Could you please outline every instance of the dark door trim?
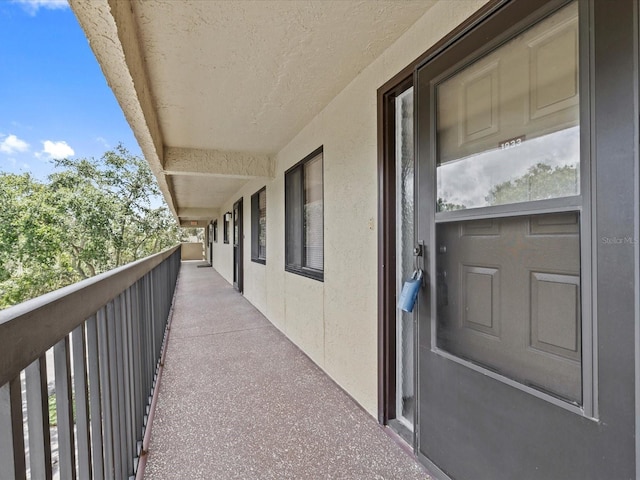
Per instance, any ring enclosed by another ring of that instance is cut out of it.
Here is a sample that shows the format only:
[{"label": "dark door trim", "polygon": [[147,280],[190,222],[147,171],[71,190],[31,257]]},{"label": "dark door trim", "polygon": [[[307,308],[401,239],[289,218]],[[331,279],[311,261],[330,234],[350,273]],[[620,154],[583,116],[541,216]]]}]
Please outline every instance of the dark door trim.
[{"label": "dark door trim", "polygon": [[238,292],[243,293],[243,245],[244,241],[243,226],[243,198],[241,198],[233,204],[233,223],[232,227],[233,235],[234,276],[234,287]]},{"label": "dark door trim", "polygon": [[209,236],[208,234],[209,254],[209,262],[213,267],[213,255],[214,229],[214,225],[212,221],[209,226],[208,230]]},{"label": "dark door trim", "polygon": [[395,418],[395,355],[396,276],[395,201],[395,133],[394,100],[397,95],[412,85],[414,72],[418,65],[439,54],[490,15],[506,4],[510,0],[491,0],[462,23],[407,66],[377,90],[378,181],[378,223],[380,227],[378,233],[379,248],[378,253],[378,422],[387,426],[389,419]]}]

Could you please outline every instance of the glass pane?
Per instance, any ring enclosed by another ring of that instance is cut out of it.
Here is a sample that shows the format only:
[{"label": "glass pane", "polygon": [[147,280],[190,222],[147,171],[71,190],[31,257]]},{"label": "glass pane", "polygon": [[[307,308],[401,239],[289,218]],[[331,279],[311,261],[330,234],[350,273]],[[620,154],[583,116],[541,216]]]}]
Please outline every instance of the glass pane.
[{"label": "glass pane", "polygon": [[436,225],[437,330],[437,346],[442,349],[520,382],[578,404],[582,402],[581,364],[580,219],[575,211],[541,215],[444,223]]},{"label": "glass pane", "polygon": [[266,190],[262,190],[259,194],[259,220],[258,251],[258,257],[262,259],[266,259]]},{"label": "glass pane", "polygon": [[239,216],[238,210],[239,209],[235,208],[233,214],[233,222],[234,226],[233,239],[234,244],[239,244],[239,221],[238,214]]},{"label": "glass pane", "polygon": [[304,210],[305,265],[306,267],[318,270],[323,270],[323,162],[323,158],[321,154],[304,164],[304,195],[305,199]]},{"label": "glass pane", "polygon": [[[402,283],[411,276],[414,268],[413,248],[414,244],[414,141],[413,118],[413,87],[396,98],[396,219],[397,296],[399,297]],[[396,418],[410,430],[413,430],[415,402],[414,385],[414,341],[413,314],[397,309],[396,321]]]},{"label": "glass pane", "polygon": [[286,219],[285,223],[286,229],[286,241],[285,245],[286,253],[286,265],[301,267],[302,240],[301,236],[302,226],[302,200],[301,196],[302,188],[302,168],[297,168],[287,174],[285,179],[286,199]]},{"label": "glass pane", "polygon": [[577,3],[572,3],[436,86],[437,110],[437,211],[445,211],[572,196],[580,194],[579,151],[578,16]]}]

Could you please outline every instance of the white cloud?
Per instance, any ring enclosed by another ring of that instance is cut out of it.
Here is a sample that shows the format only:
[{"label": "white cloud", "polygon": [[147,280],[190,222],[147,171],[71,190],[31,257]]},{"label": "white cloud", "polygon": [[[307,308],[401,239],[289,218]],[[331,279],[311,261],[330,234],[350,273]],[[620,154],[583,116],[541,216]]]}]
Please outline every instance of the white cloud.
[{"label": "white cloud", "polygon": [[[72,156],[75,154],[74,150],[64,141],[59,141],[55,142],[53,141],[47,140],[43,142],[44,148],[41,153],[47,154],[51,159],[61,159]],[[41,156],[36,154],[37,157]]]},{"label": "white cloud", "polygon": [[95,138],[95,141],[100,144],[104,147],[108,149],[112,148],[111,147],[110,145],[104,137],[103,137],[100,136]]},{"label": "white cloud", "polygon": [[20,139],[15,135],[9,135],[0,142],[0,151],[7,154],[11,154],[19,152],[26,152],[29,148],[29,144],[26,142]]},{"label": "white cloud", "polygon": [[14,3],[20,4],[27,13],[31,15],[35,15],[40,8],[47,9],[62,9],[69,8],[68,0],[13,0],[13,4]]},{"label": "white cloud", "polygon": [[32,130],[32,127],[28,125],[25,125],[17,121],[14,120],[10,122],[13,127],[17,127],[18,128]]}]

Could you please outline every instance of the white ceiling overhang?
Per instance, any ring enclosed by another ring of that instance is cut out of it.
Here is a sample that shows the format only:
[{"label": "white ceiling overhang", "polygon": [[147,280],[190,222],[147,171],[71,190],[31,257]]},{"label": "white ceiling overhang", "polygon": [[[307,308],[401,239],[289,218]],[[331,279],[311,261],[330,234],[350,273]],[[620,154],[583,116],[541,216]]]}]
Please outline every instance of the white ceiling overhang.
[{"label": "white ceiling overhang", "polygon": [[434,4],[436,0],[299,0],[70,0],[71,5],[155,175],[172,211],[184,226],[197,222],[202,225],[219,213],[222,203],[252,178],[273,178],[275,169],[274,156],[344,88]]}]

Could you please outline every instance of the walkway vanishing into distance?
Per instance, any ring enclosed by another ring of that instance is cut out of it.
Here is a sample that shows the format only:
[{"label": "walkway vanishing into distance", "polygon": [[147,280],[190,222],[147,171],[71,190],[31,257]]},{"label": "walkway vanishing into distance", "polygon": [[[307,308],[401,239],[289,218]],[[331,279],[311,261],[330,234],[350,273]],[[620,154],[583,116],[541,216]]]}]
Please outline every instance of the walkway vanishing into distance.
[{"label": "walkway vanishing into distance", "polygon": [[159,391],[145,475],[146,479],[275,479],[363,479],[424,480],[430,478],[419,465],[388,436],[371,416],[365,412],[212,268],[197,268],[198,262],[183,262],[177,287],[173,318]]}]

